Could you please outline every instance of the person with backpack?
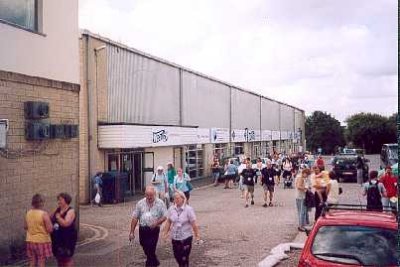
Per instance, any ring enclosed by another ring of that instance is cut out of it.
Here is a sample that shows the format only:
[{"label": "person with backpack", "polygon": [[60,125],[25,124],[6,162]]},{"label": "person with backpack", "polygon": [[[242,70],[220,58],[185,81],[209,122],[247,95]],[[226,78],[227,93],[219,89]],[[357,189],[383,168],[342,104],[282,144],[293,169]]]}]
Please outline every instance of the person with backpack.
[{"label": "person with backpack", "polygon": [[363,184],[363,190],[362,194],[367,197],[367,210],[372,211],[383,211],[382,198],[383,197],[387,197],[386,191],[384,186],[383,184],[378,182],[377,178],[379,173],[375,170],[371,170],[369,174],[369,181]]}]

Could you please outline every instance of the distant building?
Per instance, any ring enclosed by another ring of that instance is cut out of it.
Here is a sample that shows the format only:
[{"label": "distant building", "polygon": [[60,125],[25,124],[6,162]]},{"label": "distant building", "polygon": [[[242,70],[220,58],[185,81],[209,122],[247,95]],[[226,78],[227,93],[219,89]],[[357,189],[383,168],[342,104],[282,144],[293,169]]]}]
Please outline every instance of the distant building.
[{"label": "distant building", "polygon": [[[30,208],[32,196],[36,193],[42,193],[46,199],[46,210],[53,210],[57,204],[56,195],[61,192],[68,192],[74,197],[75,205],[78,190],[79,152],[78,126],[79,120],[79,49],[78,0],[1,0],[0,5],[0,183],[0,265],[7,264],[7,260],[23,246],[25,241],[24,218],[26,211]],[[56,130],[50,138],[51,129]]]},{"label": "distant building", "polygon": [[303,149],[305,116],[303,110],[268,98],[145,53],[84,30],[81,37],[82,77],[81,87],[80,186],[80,201],[85,202],[89,201],[90,177],[99,171],[120,171],[128,173],[128,193],[133,194],[143,191],[156,166],[172,162],[175,166],[184,168],[192,178],[203,178],[210,175],[210,166],[214,157],[222,158],[245,154],[252,158],[265,156],[273,151],[291,153]]}]

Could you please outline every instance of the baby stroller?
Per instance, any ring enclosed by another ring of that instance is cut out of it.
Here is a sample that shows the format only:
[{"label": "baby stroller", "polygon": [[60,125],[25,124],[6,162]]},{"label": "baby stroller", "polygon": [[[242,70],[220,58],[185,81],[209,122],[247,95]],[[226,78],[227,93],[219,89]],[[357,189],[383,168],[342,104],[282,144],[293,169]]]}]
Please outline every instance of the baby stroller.
[{"label": "baby stroller", "polygon": [[283,176],[282,174],[283,178],[283,183],[284,189],[289,188],[293,188],[293,177],[291,172],[289,171],[284,171]]}]

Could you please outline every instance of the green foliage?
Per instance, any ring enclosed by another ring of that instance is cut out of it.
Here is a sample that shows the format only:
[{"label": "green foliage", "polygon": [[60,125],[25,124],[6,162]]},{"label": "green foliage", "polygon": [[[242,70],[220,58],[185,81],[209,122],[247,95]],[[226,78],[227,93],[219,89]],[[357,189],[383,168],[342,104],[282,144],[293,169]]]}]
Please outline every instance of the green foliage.
[{"label": "green foliage", "polygon": [[311,116],[306,117],[305,133],[307,142],[307,149],[311,151],[315,151],[319,148],[322,148],[324,154],[328,154],[335,153],[339,146],[344,146],[345,142],[343,129],[340,125],[340,122],[333,117],[331,115],[321,111],[314,111]]},{"label": "green foliage", "polygon": [[347,122],[346,137],[347,141],[353,143],[355,147],[361,148],[365,149],[367,153],[379,153],[381,148],[382,144],[387,143],[397,143],[397,127],[396,123],[398,118],[398,114],[396,113],[389,117],[385,117],[381,115],[377,114],[365,113],[359,113],[349,117],[346,121]]}]

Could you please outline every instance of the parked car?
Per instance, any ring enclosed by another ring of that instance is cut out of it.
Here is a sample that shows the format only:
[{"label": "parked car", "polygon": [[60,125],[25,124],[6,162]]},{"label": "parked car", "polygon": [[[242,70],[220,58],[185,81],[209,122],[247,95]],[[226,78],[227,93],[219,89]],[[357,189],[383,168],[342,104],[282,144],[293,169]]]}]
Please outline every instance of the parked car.
[{"label": "parked car", "polygon": [[[335,156],[332,160],[332,164],[333,170],[336,173],[340,180],[344,181],[348,180],[352,180],[356,181],[357,177],[357,171],[356,166],[358,155],[356,154],[340,154]],[[363,177],[365,182],[368,178],[369,166],[368,167],[369,160],[365,158],[362,157],[363,167]]]},{"label": "parked car", "polygon": [[381,151],[381,155],[380,160],[381,158],[380,166],[383,170],[386,166],[391,165],[398,163],[398,144],[384,144],[382,147]]},{"label": "parked car", "polygon": [[398,239],[398,224],[396,220],[397,216],[388,212],[379,212],[362,210],[360,206],[354,206],[351,209],[349,205],[341,205],[334,209],[327,211],[319,218],[310,232],[306,241],[299,260],[298,267],[315,267],[322,266],[326,267],[353,266],[397,266],[398,260],[400,254],[397,249]]}]

